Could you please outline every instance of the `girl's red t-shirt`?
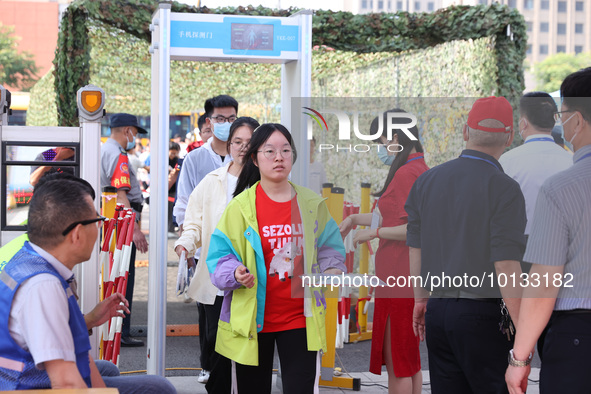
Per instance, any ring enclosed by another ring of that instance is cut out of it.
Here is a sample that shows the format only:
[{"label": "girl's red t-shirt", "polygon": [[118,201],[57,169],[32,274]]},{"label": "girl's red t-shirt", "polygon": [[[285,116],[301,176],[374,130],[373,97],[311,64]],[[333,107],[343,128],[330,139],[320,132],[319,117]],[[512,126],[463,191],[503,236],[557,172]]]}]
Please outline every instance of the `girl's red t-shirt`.
[{"label": "girl's red t-shirt", "polygon": [[275,332],[306,327],[303,299],[300,294],[301,281],[300,279],[304,240],[302,223],[296,197],[286,202],[276,202],[269,198],[259,184],[256,191],[256,204],[257,218],[267,272],[266,298],[263,330],[261,332]]}]

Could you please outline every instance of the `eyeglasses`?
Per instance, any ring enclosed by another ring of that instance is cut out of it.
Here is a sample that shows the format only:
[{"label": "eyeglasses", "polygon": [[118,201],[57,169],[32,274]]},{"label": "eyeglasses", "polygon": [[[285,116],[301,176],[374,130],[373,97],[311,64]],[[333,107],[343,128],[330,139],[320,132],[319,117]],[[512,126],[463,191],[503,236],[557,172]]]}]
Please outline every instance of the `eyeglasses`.
[{"label": "eyeglasses", "polygon": [[240,150],[247,148],[250,142],[251,141],[234,140],[236,141],[231,142],[231,146],[232,144],[235,148],[242,149]]},{"label": "eyeglasses", "polygon": [[77,226],[80,225],[86,225],[94,223],[99,222],[99,227],[103,225],[102,224],[107,218],[103,216],[96,214],[98,215],[98,217],[91,219],[80,221],[75,222],[68,226],[62,233],[63,236],[65,236]]},{"label": "eyeglasses", "polygon": [[276,158],[278,152],[281,156],[284,159],[290,159],[292,156],[292,149],[290,148],[283,148],[279,150],[277,150],[270,148],[265,148],[265,149],[257,151],[258,152],[262,152],[267,159],[272,160]]},{"label": "eyeglasses", "polygon": [[227,122],[232,123],[236,120],[237,117],[234,115],[227,117],[226,117],[222,115],[218,115],[214,117],[212,116],[208,117],[210,118],[212,122],[220,124],[223,123]]},{"label": "eyeglasses", "polygon": [[568,110],[564,110],[566,111],[559,111],[554,113],[554,118],[556,122],[557,122],[561,121],[562,117],[562,114],[566,113],[570,113],[574,111]]}]

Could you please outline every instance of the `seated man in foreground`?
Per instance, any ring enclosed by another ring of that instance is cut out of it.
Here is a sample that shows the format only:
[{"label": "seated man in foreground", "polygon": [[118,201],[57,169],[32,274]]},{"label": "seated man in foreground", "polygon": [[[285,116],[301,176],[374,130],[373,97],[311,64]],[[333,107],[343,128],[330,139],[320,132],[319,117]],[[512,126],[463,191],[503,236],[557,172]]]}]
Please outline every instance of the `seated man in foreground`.
[{"label": "seated man in foreground", "polygon": [[[85,317],[81,312],[77,303],[72,269],[76,265],[89,259],[93,250],[103,218],[97,214],[93,202],[94,192],[87,182],[79,180],[62,179],[47,182],[36,189],[29,206],[28,227],[29,240],[8,263],[0,276],[0,390],[15,390],[49,388],[117,387],[121,393],[176,393],[174,387],[161,376],[143,376],[125,377],[113,376],[114,365],[98,367],[89,355],[90,345],[88,328],[99,325],[114,315],[122,315],[122,311],[128,309],[118,304],[125,299],[119,294],[111,296]],[[101,371],[110,376],[103,381]]]}]

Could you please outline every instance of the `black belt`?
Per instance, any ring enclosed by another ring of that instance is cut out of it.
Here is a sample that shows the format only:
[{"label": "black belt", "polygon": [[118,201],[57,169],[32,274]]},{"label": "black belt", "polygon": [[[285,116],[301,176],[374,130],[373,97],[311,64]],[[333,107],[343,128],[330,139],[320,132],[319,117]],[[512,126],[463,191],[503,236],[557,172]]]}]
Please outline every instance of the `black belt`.
[{"label": "black belt", "polygon": [[130,202],[130,204],[131,208],[140,213],[141,213],[143,208],[143,204],[138,202]]},{"label": "black belt", "polygon": [[553,311],[553,314],[560,315],[565,315],[584,314],[591,314],[591,309],[574,309],[572,310],[561,310]]},{"label": "black belt", "polygon": [[469,292],[462,290],[442,290],[440,291],[434,291],[431,295],[432,298],[443,298],[466,299],[482,302],[487,302],[500,304],[500,298],[485,298],[481,295]]}]

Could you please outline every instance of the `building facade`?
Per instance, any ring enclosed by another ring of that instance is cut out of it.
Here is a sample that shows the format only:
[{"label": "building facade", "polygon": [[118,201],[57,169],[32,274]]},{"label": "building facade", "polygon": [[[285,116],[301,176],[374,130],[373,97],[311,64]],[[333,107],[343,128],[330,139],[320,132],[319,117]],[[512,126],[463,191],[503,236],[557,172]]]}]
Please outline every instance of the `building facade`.
[{"label": "building facade", "polygon": [[527,50],[527,60],[531,66],[556,53],[572,53],[591,52],[591,0],[585,0],[348,0],[344,0],[344,9],[356,13],[409,11],[407,12],[432,12],[438,9],[452,5],[489,5],[493,3],[500,3],[516,9],[524,16],[527,26],[528,41]]}]

